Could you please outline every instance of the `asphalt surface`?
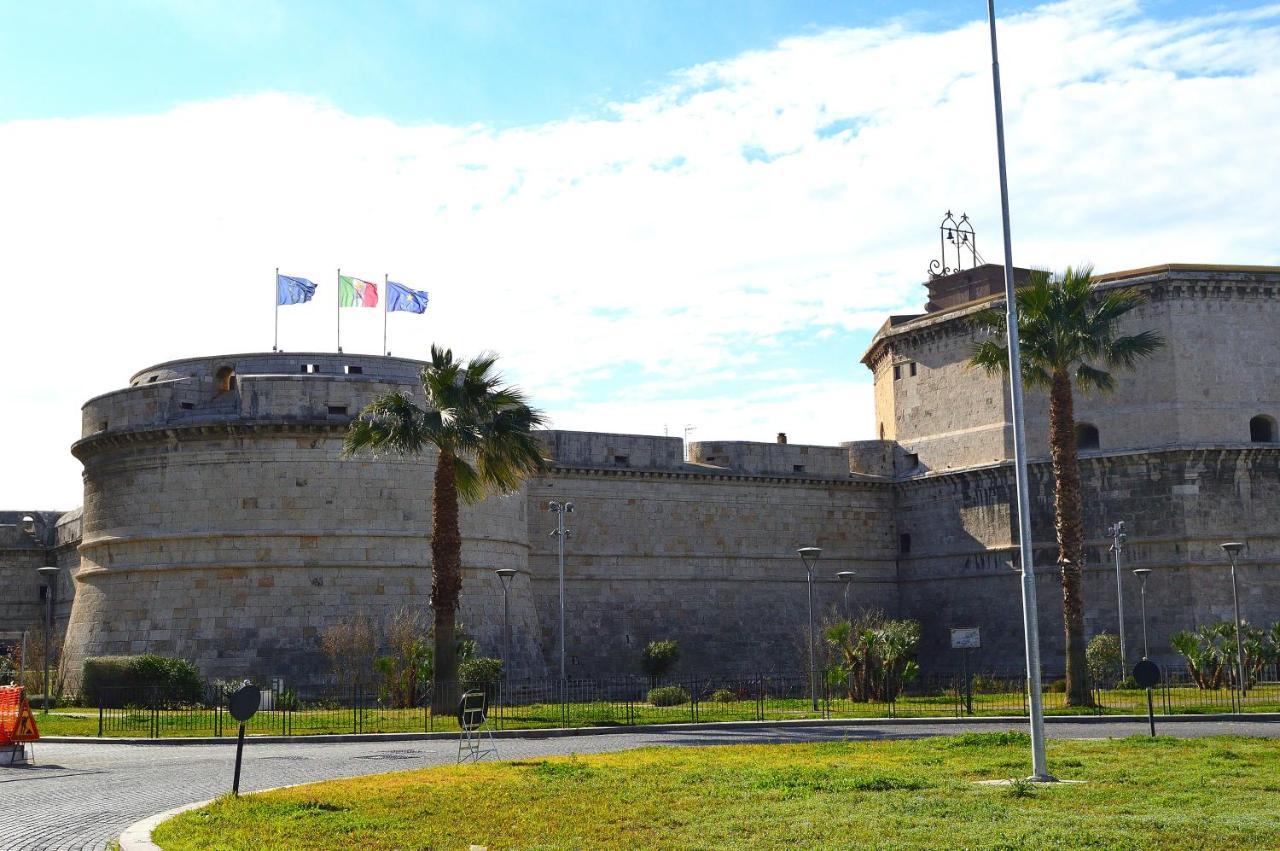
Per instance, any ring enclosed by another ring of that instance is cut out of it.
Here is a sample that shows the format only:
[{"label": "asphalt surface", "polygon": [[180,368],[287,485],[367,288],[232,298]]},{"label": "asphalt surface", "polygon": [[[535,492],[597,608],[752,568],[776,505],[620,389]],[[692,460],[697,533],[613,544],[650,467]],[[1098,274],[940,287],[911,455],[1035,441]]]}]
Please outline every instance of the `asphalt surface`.
[{"label": "asphalt surface", "polygon": [[[47,741],[35,744],[36,764],[26,767],[0,767],[0,851],[102,849],[127,826],[150,815],[192,802],[213,798],[230,790],[234,756],[234,742],[198,745],[186,744],[56,743]],[[500,759],[609,752],[649,746],[687,746],[839,740],[881,740],[1024,728],[1025,722],[1004,721],[957,724],[896,724],[834,723],[820,727],[763,726],[749,729],[719,730],[695,729],[660,732],[629,730],[603,735],[498,740]],[[284,743],[246,743],[241,792],[327,779],[387,772],[455,762],[457,741],[419,741],[318,743],[300,739]],[[1231,734],[1280,738],[1280,721],[1189,721],[1163,723],[1157,718],[1158,733],[1183,737]],[[1145,720],[1095,723],[1048,722],[1046,731],[1051,738],[1094,738],[1123,737],[1146,731]]]}]

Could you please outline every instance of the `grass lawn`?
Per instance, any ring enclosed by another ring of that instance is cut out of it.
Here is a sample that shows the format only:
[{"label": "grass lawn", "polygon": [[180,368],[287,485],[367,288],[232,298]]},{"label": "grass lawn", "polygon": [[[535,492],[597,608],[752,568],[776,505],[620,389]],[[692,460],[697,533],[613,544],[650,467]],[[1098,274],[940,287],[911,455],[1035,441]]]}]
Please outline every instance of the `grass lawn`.
[{"label": "grass lawn", "polygon": [[1028,772],[1029,742],[1023,733],[987,733],[911,741],[660,748],[614,754],[434,768],[322,783],[216,803],[168,821],[155,830],[154,839],[165,851],[253,849],[466,849],[471,843],[496,848],[720,848],[1249,849],[1280,847],[1280,823],[1274,808],[1280,788],[1280,741],[1227,737],[1187,740],[1169,738],[1049,742],[1049,765],[1059,777],[1089,781],[1052,787],[978,786],[972,780],[1014,777]]},{"label": "grass lawn", "polygon": [[[422,708],[394,709],[374,707],[360,709],[304,709],[288,712],[261,711],[248,724],[249,735],[299,735],[394,732],[458,731],[453,715],[428,716]],[[685,723],[695,720],[691,704],[660,708],[641,702],[600,702],[569,702],[566,718],[559,703],[497,707],[490,713],[496,729],[509,729]],[[104,737],[149,737],[157,730],[161,738],[211,736],[219,729],[213,708],[162,711],[111,709],[103,714]],[[771,697],[758,707],[753,699],[725,702],[699,701],[695,719],[700,722],[752,720],[779,720],[824,717],[821,711],[814,713],[808,699]],[[1155,712],[1182,714],[1233,711],[1230,692],[1179,688],[1156,693]],[[98,736],[98,710],[68,707],[45,714],[35,709],[41,735]],[[895,717],[956,717],[959,699],[953,693],[933,696],[901,696],[892,709]],[[972,694],[972,717],[1024,714],[1024,698],[1020,693]],[[1110,690],[1102,694],[1103,714],[1146,714],[1146,692],[1139,690]],[[828,717],[835,719],[889,717],[886,703],[864,703],[832,698]],[[1275,692],[1253,691],[1242,709],[1247,712],[1280,712]],[[1064,694],[1051,692],[1044,695],[1047,715],[1095,714],[1095,710],[1064,707]],[[221,736],[235,736],[235,723],[223,712],[221,718]]]}]

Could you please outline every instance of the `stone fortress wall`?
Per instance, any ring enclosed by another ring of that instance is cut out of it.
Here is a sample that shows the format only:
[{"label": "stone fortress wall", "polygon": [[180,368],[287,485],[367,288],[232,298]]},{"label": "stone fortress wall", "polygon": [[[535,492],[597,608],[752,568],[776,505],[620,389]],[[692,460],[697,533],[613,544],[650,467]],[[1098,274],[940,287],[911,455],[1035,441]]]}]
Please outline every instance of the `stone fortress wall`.
[{"label": "stone fortress wall", "polygon": [[[1115,577],[1107,528],[1124,519],[1129,537],[1123,559],[1126,626],[1130,655],[1140,647],[1139,582],[1128,572],[1135,566],[1151,567],[1147,594],[1151,653],[1158,660],[1175,661],[1167,636],[1196,624],[1232,618],[1229,563],[1217,544],[1232,539],[1248,543],[1241,571],[1242,617],[1264,626],[1280,618],[1280,537],[1280,451],[1275,425],[1280,413],[1280,270],[1274,267],[1170,266],[1099,276],[1100,288],[1136,287],[1149,299],[1124,319],[1122,333],[1151,329],[1163,335],[1167,344],[1133,371],[1119,371],[1114,393],[1076,395],[1076,420],[1097,428],[1098,445],[1080,450],[1088,561],[1084,580],[1086,632],[1118,629]],[[1007,381],[968,367],[966,361],[981,333],[969,317],[998,298],[985,297],[912,319],[897,317],[878,332],[863,360],[875,375],[878,416],[890,419],[907,462],[895,471],[901,611],[925,622],[924,654],[946,654],[948,626],[980,625],[991,641],[980,655],[981,663],[1000,668],[1021,655],[1020,592],[1012,566],[1016,555],[1011,430],[1007,410]],[[1044,392],[1028,390],[1026,416],[1042,646],[1049,667],[1061,657],[1063,641],[1048,451],[1048,402]],[[1259,416],[1270,424],[1270,439],[1254,441],[1249,422]]]},{"label": "stone fortress wall", "polygon": [[[879,439],[828,447],[740,442],[557,431],[542,434],[552,467],[516,494],[463,509],[464,581],[461,620],[491,655],[501,652],[502,589],[492,569],[512,566],[519,571],[511,592],[513,671],[518,675],[554,672],[558,655],[558,562],[547,500],[574,501],[566,570],[569,673],[635,672],[642,645],[656,637],[680,640],[685,670],[801,670],[807,584],[795,548],[821,546],[815,599],[823,612],[839,607],[843,588],[835,573],[854,569],[853,604],[922,621],[924,669],[952,670],[959,661],[948,648],[948,628],[981,626],[984,644],[973,663],[991,670],[1017,670],[1022,664],[1020,599],[1014,559],[1013,483],[1005,382],[964,365],[979,332],[968,317],[991,298],[964,299],[962,287],[950,287],[922,316],[893,316],[875,337],[863,361],[874,374]],[[40,515],[57,530],[52,558],[66,567],[57,597],[71,666],[90,655],[152,651],[186,655],[211,676],[319,676],[318,634],[325,626],[361,612],[378,619],[405,605],[428,609],[430,488],[434,459],[342,459],[341,439],[349,419],[378,392],[417,389],[415,360],[360,355],[260,353],[180,360],[141,371],[124,388],[85,403],[83,437],[72,449],[85,465],[83,513]],[[1126,619],[1131,656],[1140,643],[1135,566],[1149,566],[1148,613],[1153,658],[1173,661],[1167,638],[1174,630],[1230,616],[1230,585],[1221,540],[1247,541],[1241,577],[1243,615],[1255,624],[1280,619],[1280,449],[1273,424],[1280,415],[1280,268],[1170,266],[1103,277],[1101,286],[1139,286],[1151,299],[1127,320],[1126,329],[1157,329],[1170,343],[1106,396],[1078,397],[1077,418],[1098,428],[1098,448],[1081,450],[1087,544],[1086,630],[1116,629],[1115,587],[1105,527],[1124,518],[1130,535],[1125,557]],[[1048,674],[1060,665],[1062,640],[1043,396],[1027,394],[1042,642]],[[0,516],[0,577],[17,592],[0,612],[0,631],[40,615],[33,567],[46,555],[14,536],[8,513]],[[1272,441],[1253,440],[1249,420],[1269,417]],[[931,296],[950,286],[946,279],[930,283]]]}]

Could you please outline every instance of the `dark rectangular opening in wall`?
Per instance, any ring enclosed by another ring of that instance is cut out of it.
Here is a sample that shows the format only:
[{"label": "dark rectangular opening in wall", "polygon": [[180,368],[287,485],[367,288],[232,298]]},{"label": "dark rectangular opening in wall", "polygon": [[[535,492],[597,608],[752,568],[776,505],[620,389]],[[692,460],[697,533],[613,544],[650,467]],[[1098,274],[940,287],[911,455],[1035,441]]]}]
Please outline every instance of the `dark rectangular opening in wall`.
[{"label": "dark rectangular opening in wall", "polygon": [[194,404],[191,402],[180,402],[180,408],[183,410],[191,410],[194,408]]},{"label": "dark rectangular opening in wall", "polygon": [[905,458],[906,468],[909,470],[919,467],[919,457],[917,453],[906,453]]},{"label": "dark rectangular opening in wall", "polygon": [[48,586],[43,584],[39,586],[38,593],[38,599],[42,602],[46,600],[48,593]]},{"label": "dark rectangular opening in wall", "polygon": [[909,366],[909,375],[914,378],[917,374],[917,364],[913,361]]},{"label": "dark rectangular opening in wall", "polygon": [[801,464],[793,464],[793,473],[805,473],[805,465]]},{"label": "dark rectangular opening in wall", "polygon": [[903,533],[899,535],[899,552],[902,554],[909,554],[911,551],[911,535],[908,533]]},{"label": "dark rectangular opening in wall", "polygon": [[98,431],[107,431],[109,422],[105,420],[100,422],[98,427]]},{"label": "dark rectangular opening in wall", "polygon": [[302,364],[300,367],[300,372],[307,374],[317,374],[320,372],[320,368],[318,364]]},{"label": "dark rectangular opening in wall", "polygon": [[363,374],[363,367],[355,365],[346,365],[346,373],[352,375],[356,375]]},{"label": "dark rectangular opening in wall", "polygon": [[894,365],[893,370],[893,377],[895,381],[901,379],[901,365]]},{"label": "dark rectangular opening in wall", "polygon": [[343,405],[328,405],[328,411],[329,415],[344,416],[348,415],[348,407]]},{"label": "dark rectangular opening in wall", "polygon": [[153,375],[148,378],[147,383],[153,383],[157,381],[158,377],[159,376]]},{"label": "dark rectangular opening in wall", "polygon": [[613,460],[614,464],[618,466],[629,466],[629,455],[614,455]]}]

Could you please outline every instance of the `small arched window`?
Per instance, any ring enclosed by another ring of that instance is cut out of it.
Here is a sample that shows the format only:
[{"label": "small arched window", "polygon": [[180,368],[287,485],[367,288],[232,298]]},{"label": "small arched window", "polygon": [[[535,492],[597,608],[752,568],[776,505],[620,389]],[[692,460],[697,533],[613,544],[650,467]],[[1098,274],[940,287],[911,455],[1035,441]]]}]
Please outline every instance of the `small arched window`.
[{"label": "small arched window", "polygon": [[1075,430],[1077,449],[1086,450],[1098,449],[1100,445],[1099,431],[1096,426],[1086,423],[1077,423]]},{"label": "small arched window", "polygon": [[230,392],[235,386],[235,374],[234,369],[230,366],[223,366],[216,371],[215,378],[218,393]]},{"label": "small arched window", "polygon": [[1256,415],[1249,421],[1250,441],[1257,443],[1271,443],[1276,442],[1276,425],[1273,419],[1265,415]]}]

